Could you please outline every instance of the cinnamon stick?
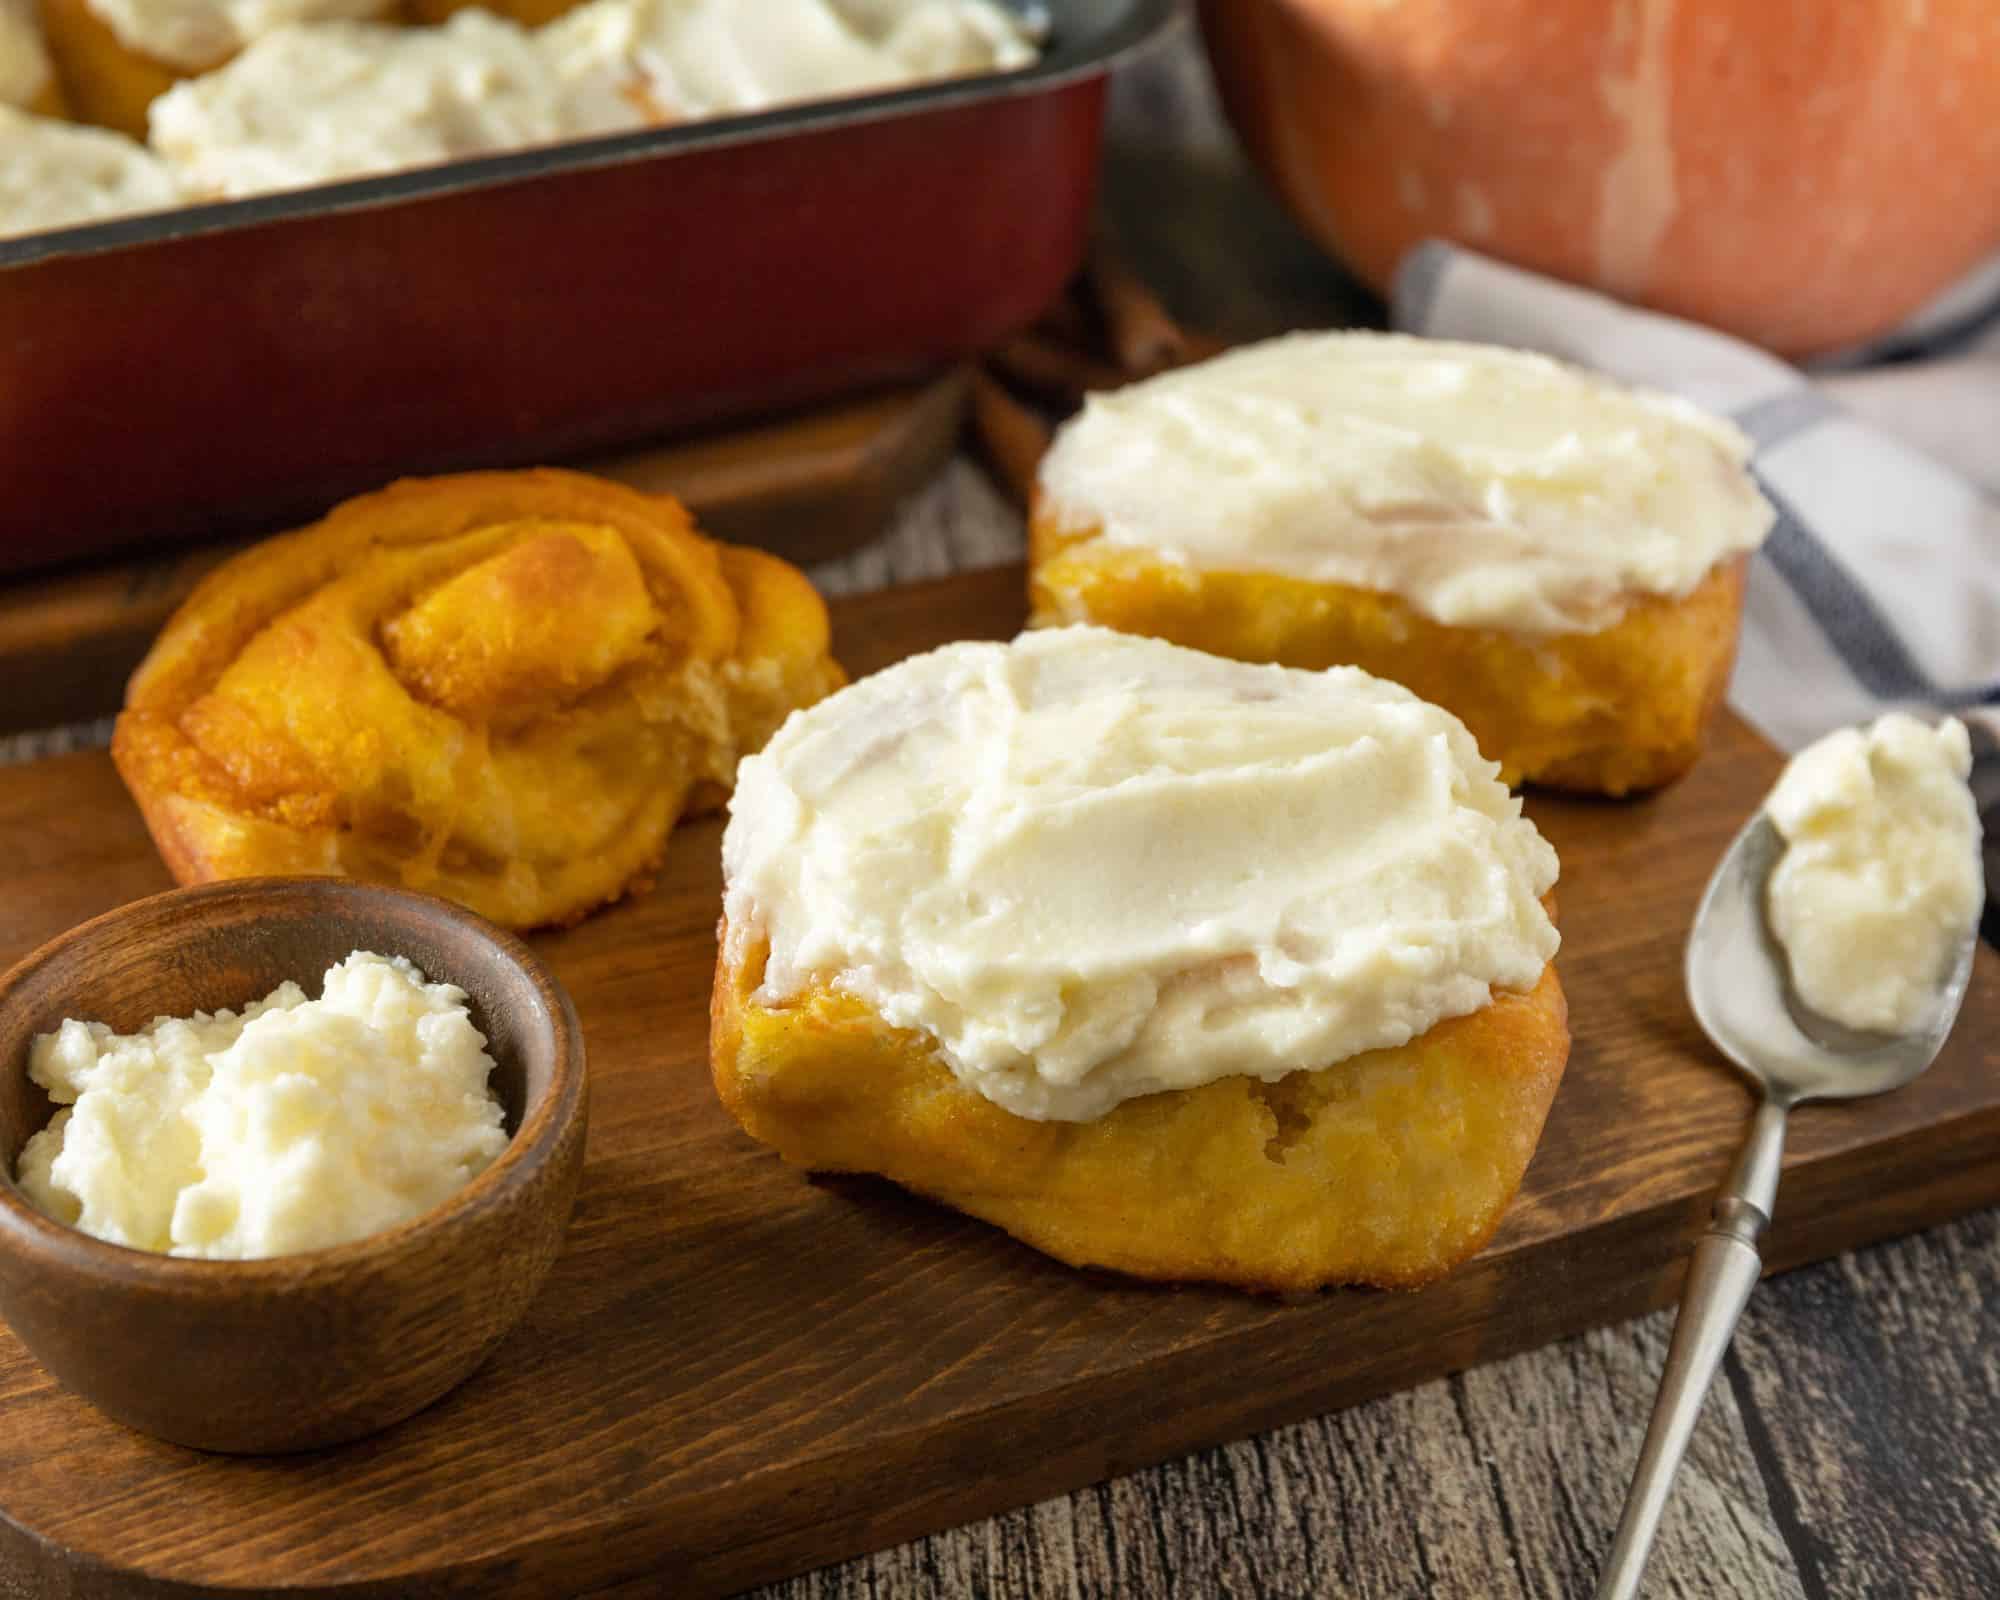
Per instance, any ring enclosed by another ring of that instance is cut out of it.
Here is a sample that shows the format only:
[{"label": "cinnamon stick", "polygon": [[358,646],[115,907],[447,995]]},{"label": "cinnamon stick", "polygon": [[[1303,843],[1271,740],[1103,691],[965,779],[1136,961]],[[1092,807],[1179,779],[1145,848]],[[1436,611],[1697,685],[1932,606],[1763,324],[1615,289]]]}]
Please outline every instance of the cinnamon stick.
[{"label": "cinnamon stick", "polygon": [[1104,239],[1099,239],[1093,248],[1085,272],[1105,324],[1112,352],[1120,368],[1129,375],[1146,376],[1186,362],[1186,335],[1157,296]]},{"label": "cinnamon stick", "polygon": [[1211,359],[1227,352],[1235,347],[1231,341],[1212,334],[1193,330],[1183,330],[1183,343],[1182,364],[1190,364]]},{"label": "cinnamon stick", "polygon": [[972,378],[972,421],[981,450],[1000,488],[1022,510],[1028,509],[1041,460],[1052,440],[1052,430],[1044,420],[985,371],[976,369]]},{"label": "cinnamon stick", "polygon": [[1060,300],[1056,301],[1037,321],[1032,330],[1057,342],[1082,351],[1102,351],[1103,336],[1094,307],[1088,303],[1088,288],[1080,275]]},{"label": "cinnamon stick", "polygon": [[1033,330],[1017,336],[991,354],[992,367],[1018,386],[1074,407],[1090,392],[1118,388],[1128,381],[1128,374],[1109,363]]}]

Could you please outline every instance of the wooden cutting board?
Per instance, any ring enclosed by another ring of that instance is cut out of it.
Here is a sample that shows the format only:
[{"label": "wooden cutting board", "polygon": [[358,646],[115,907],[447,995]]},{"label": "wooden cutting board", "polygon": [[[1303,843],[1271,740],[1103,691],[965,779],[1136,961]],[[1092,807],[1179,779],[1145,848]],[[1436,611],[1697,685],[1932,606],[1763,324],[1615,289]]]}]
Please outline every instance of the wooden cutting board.
[{"label": "wooden cutting board", "polygon": [[[467,1387],[387,1435],[336,1451],[269,1461],[203,1457],[122,1431],[61,1390],[0,1332],[0,1594],[187,1595],[251,1588],[350,1596],[716,1594],[991,1513],[1203,1445],[1358,1401],[1667,1303],[1745,1122],[1750,1098],[1701,1040],[1680,993],[1680,944],[1704,877],[1778,769],[1775,755],[1728,720],[1699,769],[1663,796],[1619,805],[1532,797],[1529,810],[1561,851],[1562,971],[1576,1040],[1570,1066],[1524,1189],[1489,1248],[1446,1282],[1414,1295],[1343,1290],[1284,1304],[1212,1289],[1161,1289],[1063,1268],[983,1226],[866,1180],[808,1181],[742,1136],[718,1108],[706,1078],[706,1003],[719,891],[716,823],[685,829],[654,892],[537,944],[574,995],[588,1036],[593,1093],[588,1169],[566,1253],[526,1321]],[[1779,1270],[2000,1200],[1999,959],[1982,949],[1962,1024],[1931,1074],[1879,1102],[1798,1113],[1767,1259]],[[167,880],[106,758],[87,754],[0,772],[0,961]],[[1022,620],[1018,569],[870,596],[838,606],[839,651],[858,672],[954,637],[1010,635]]]},{"label": "wooden cutting board", "polygon": [[[577,468],[682,499],[712,536],[771,550],[806,565],[848,554],[880,533],[900,503],[934,476],[956,446],[968,401],[969,373],[961,369],[922,383],[767,421],[573,463]],[[0,698],[0,734],[64,725],[115,710],[126,678],[169,616],[205,574],[244,545],[241,541],[132,557],[0,584]]]}]

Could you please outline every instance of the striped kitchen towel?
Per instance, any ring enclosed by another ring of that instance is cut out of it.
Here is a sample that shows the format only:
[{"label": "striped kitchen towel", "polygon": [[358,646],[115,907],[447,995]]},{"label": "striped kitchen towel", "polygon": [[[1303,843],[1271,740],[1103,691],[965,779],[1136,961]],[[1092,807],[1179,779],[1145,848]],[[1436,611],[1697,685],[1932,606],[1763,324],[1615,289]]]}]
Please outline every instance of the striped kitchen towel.
[{"label": "striped kitchen towel", "polygon": [[1754,441],[1754,470],[1778,514],[1777,525],[1751,567],[1731,705],[1782,748],[1795,749],[1831,728],[1899,707],[1951,710],[1968,721],[1979,757],[1974,780],[1987,835],[1989,914],[2000,897],[2000,263],[1989,265],[1885,342],[1806,372],[1717,330],[1649,312],[1444,244],[1432,242],[1406,260],[1394,288],[1394,323],[1409,332],[1534,349],[1626,380],[1675,392],[1733,418]]}]

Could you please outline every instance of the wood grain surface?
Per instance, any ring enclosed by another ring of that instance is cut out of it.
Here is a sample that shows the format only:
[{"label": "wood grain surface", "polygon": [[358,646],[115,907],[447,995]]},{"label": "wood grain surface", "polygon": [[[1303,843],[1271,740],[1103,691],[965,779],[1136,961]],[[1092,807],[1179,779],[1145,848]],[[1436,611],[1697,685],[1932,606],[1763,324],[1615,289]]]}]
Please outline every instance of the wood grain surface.
[{"label": "wood grain surface", "polygon": [[[1343,1291],[1283,1305],[1210,1290],[1161,1291],[1060,1268],[987,1228],[866,1181],[808,1182],[750,1143],[720,1113],[706,1079],[704,1005],[719,884],[714,823],[686,829],[655,892],[535,945],[576,998],[592,1056],[592,1125],[584,1183],[566,1253],[524,1323],[468,1386],[391,1433],[339,1451],[264,1463],[200,1457],[123,1433],[56,1386],[8,1340],[0,1344],[0,1569],[34,1593],[90,1573],[90,1593],[284,1584],[354,1593],[718,1593],[1496,1359],[1664,1303],[1743,1125],[1749,1098],[1701,1042],[1680,994],[1678,946],[1706,872],[1776,770],[1775,756],[1733,721],[1688,781],[1636,805],[1530,801],[1563,858],[1563,968],[1576,1040],[1571,1066],[1524,1190],[1489,1249],[1445,1283],[1415,1296]],[[1779,1269],[2000,1198],[2000,1081],[1990,1025],[2000,1010],[2000,961],[1982,952],[1965,1023],[1932,1073],[1895,1097],[1799,1114],[1767,1260]],[[106,759],[87,753],[0,771],[0,858],[21,864],[0,918],[0,957],[10,957],[87,915],[164,885],[164,875]],[[1010,634],[1022,618],[1020,571],[1007,569],[842,602],[836,647],[858,673],[947,638]],[[1428,1503],[1420,1459],[1397,1462],[1419,1544],[1473,1572],[1503,1555],[1504,1528],[1457,1529],[1452,1505]],[[1608,1520],[1618,1485],[1599,1472],[1577,1528]],[[1152,1593],[1137,1572],[1107,1575],[1108,1593]]]},{"label": "wood grain surface", "polygon": [[[905,500],[938,472],[953,452],[967,404],[969,374],[956,370],[924,383],[780,418],[572,464],[650,492],[676,493],[714,537],[767,548],[803,564],[846,555],[878,536]],[[167,618],[206,573],[243,546],[239,541],[101,563],[9,583],[0,596],[0,734],[52,727],[114,710],[124,681]]]}]

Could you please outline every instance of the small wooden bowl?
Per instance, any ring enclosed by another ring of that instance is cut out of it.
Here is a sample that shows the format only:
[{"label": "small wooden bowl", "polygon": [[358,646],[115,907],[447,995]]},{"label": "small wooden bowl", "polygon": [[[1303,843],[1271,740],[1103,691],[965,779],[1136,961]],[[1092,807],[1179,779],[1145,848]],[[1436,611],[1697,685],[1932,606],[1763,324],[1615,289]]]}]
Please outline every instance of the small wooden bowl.
[{"label": "small wooden bowl", "polygon": [[[54,1377],[122,1423],[183,1445],[238,1454],[297,1450],[349,1441],[405,1419],[464,1380],[521,1317],[559,1253],[582,1167],[587,1115],[585,1049],[570,1000],[525,945],[469,912],[437,899],[336,878],[261,878],[172,891],[126,905],[51,941],[0,979],[0,1314]],[[73,1016],[132,1032],[157,1016],[242,1007],[290,977],[314,993],[325,970],[357,949],[409,957],[432,980],[458,984],[497,1064],[492,1083],[505,1108],[512,1141],[491,1166],[439,1207],[400,1227],[333,1248],[245,1262],[181,1259],[110,1245],[51,1220],[29,1206],[12,1181],[23,1146],[54,1112],[25,1069],[30,1040]]]}]

